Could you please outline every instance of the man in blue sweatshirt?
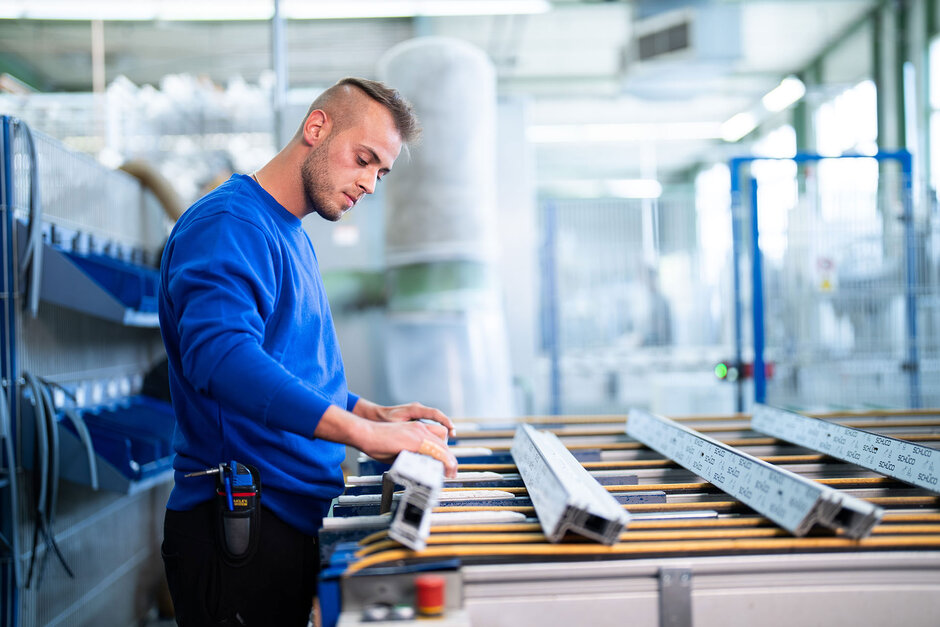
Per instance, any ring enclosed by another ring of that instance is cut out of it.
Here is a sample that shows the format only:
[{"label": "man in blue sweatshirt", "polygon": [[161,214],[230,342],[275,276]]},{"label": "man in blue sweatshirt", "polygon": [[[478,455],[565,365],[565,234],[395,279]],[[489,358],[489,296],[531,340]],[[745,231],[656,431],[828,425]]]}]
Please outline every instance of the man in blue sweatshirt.
[{"label": "man in blue sweatshirt", "polygon": [[[312,212],[335,222],[390,171],[403,146],[420,131],[411,107],[396,91],[374,81],[344,79],[316,98],[295,136],[272,160],[251,176],[236,175],[196,203],[178,221],[166,245],[162,263],[159,314],[168,357],[171,394],[177,421],[175,437],[175,484],[167,505],[162,553],[179,625],[305,625],[315,593],[319,559],[316,534],[333,498],[343,491],[342,463],[346,443],[380,460],[391,460],[403,450],[427,452],[443,462],[447,476],[456,475],[456,461],[445,445],[453,424],[442,412],[416,403],[393,407],[379,406],[348,391],[340,352],[314,249],[300,222]],[[260,531],[256,550],[242,560],[220,551],[220,521],[216,506],[216,477],[188,475],[232,460],[257,468],[262,484]]]}]

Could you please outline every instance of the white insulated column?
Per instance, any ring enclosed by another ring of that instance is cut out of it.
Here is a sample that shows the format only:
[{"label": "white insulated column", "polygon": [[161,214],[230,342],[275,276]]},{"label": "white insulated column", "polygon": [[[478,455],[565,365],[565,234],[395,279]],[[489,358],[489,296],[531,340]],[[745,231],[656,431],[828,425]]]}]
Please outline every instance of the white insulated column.
[{"label": "white insulated column", "polygon": [[494,67],[484,52],[462,41],[439,37],[425,37],[407,41],[391,49],[380,62],[380,73],[386,82],[397,89],[414,104],[424,130],[419,144],[411,149],[410,159],[404,153],[395,164],[395,176],[388,179],[388,212],[386,222],[386,255],[390,266],[438,260],[468,259],[489,260],[495,255],[495,188],[496,80]]},{"label": "white insulated column", "polygon": [[513,415],[511,372],[507,336],[500,289],[496,224],[496,80],[494,67],[484,52],[464,42],[441,37],[422,37],[402,43],[387,52],[379,64],[379,78],[402,93],[413,104],[423,129],[421,140],[398,158],[386,189],[385,241],[389,308],[386,354],[390,396],[397,402],[416,400],[433,405],[454,416],[499,417]]}]

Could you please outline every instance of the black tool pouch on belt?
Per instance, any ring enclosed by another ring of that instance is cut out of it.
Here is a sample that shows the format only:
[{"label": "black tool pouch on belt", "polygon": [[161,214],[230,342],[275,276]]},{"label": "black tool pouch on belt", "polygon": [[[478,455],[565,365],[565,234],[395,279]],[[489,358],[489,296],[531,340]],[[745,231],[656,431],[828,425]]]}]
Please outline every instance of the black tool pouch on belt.
[{"label": "black tool pouch on belt", "polygon": [[229,508],[228,496],[223,486],[219,488],[216,503],[218,526],[217,535],[224,561],[231,566],[239,566],[248,562],[257,549],[260,533],[260,483],[257,472],[253,467],[249,467],[253,479],[252,486],[232,486],[232,509]]}]

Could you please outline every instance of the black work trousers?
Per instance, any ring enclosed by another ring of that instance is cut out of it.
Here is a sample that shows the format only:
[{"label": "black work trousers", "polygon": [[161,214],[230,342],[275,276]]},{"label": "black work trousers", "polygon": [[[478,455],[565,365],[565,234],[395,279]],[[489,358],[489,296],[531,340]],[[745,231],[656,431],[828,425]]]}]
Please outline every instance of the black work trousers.
[{"label": "black work trousers", "polygon": [[233,566],[223,560],[219,549],[216,504],[210,501],[188,511],[166,510],[162,556],[179,627],[241,626],[256,627],[306,627],[316,589],[319,566],[319,551],[316,537],[308,536],[286,524],[265,508],[261,508],[259,548],[244,564]]}]

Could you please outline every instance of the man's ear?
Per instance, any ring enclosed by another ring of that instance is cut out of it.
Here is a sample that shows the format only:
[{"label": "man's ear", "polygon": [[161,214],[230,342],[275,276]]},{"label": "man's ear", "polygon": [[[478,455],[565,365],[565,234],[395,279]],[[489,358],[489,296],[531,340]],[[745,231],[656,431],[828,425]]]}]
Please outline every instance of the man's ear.
[{"label": "man's ear", "polygon": [[302,128],[302,134],[304,142],[310,146],[314,146],[320,143],[328,134],[332,125],[329,117],[326,112],[321,109],[314,109],[307,117]]}]

